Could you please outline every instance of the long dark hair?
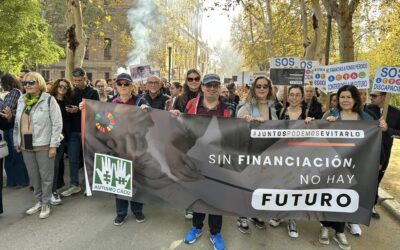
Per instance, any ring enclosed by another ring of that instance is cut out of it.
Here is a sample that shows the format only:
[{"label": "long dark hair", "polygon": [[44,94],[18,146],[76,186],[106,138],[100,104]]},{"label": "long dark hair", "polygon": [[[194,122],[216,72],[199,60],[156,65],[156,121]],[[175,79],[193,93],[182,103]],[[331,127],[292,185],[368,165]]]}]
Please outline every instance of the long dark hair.
[{"label": "long dark hair", "polygon": [[342,108],[339,101],[340,99],[340,94],[345,91],[349,91],[351,94],[351,95],[355,102],[353,108],[352,106],[352,111],[358,113],[359,113],[362,111],[361,102],[361,98],[358,90],[355,86],[351,85],[344,85],[338,90],[337,94],[337,98],[338,102],[337,109],[341,111],[342,109]]},{"label": "long dark hair", "polygon": [[[180,96],[180,100],[179,104],[181,107],[185,107],[186,103],[190,100],[188,100],[189,98],[190,88],[189,88],[187,79],[190,74],[195,73],[201,78],[201,74],[200,71],[194,68],[190,69],[189,69],[186,74],[185,81],[183,87],[183,91]],[[198,93],[201,93],[201,87],[199,87]]]},{"label": "long dark hair", "polygon": [[22,87],[20,82],[15,76],[8,73],[7,73],[1,77],[1,85],[4,91],[10,91],[15,88],[19,90],[22,90]]},{"label": "long dark hair", "polygon": [[57,96],[57,90],[60,83],[60,82],[64,82],[67,83],[68,87],[69,87],[64,97],[66,102],[72,102],[74,93],[73,90],[73,86],[69,80],[61,78],[62,79],[57,79],[52,86],[49,92],[49,94],[55,97]]}]

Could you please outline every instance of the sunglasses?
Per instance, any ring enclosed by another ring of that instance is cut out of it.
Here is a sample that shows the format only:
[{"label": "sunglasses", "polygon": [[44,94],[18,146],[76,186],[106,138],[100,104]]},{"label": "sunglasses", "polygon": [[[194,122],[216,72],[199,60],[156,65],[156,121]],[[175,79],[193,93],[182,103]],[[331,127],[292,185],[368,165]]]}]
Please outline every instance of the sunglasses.
[{"label": "sunglasses", "polygon": [[379,96],[380,96],[382,95],[374,94],[370,94],[371,99],[372,98],[375,98]]},{"label": "sunglasses", "polygon": [[188,76],[187,81],[190,82],[197,81],[195,82],[201,81],[199,80],[202,78],[198,77],[193,78],[189,77]]},{"label": "sunglasses", "polygon": [[35,85],[37,81],[35,80],[30,80],[28,81],[22,81],[23,86],[27,86],[27,85],[31,86]]},{"label": "sunglasses", "polygon": [[120,86],[128,87],[132,84],[130,83],[122,83],[118,82],[117,85],[118,86],[119,86],[122,87]]},{"label": "sunglasses", "polygon": [[261,88],[265,89],[269,89],[269,86],[267,85],[256,84],[256,86],[254,86],[258,89],[262,89]]}]

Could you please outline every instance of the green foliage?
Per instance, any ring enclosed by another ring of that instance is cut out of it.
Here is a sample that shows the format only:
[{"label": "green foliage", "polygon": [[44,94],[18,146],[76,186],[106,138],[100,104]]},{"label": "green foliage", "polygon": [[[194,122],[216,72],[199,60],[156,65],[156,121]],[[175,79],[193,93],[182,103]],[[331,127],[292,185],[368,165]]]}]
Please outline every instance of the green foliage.
[{"label": "green foliage", "polygon": [[52,41],[52,37],[49,31],[49,25],[41,16],[41,4],[36,0],[2,0],[0,7],[0,32],[2,36],[0,40],[0,71],[16,73],[21,69],[24,64],[30,66],[38,64],[44,65],[48,65],[58,60],[64,53],[62,49]]}]

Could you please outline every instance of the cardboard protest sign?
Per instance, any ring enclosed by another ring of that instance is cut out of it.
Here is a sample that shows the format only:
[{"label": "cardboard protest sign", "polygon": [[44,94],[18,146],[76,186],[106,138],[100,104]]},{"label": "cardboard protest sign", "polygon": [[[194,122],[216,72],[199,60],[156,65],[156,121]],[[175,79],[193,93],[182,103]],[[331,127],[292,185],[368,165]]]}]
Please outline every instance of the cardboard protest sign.
[{"label": "cardboard protest sign", "polygon": [[304,80],[305,82],[309,82],[313,81],[313,69],[319,65],[319,63],[318,61],[306,60],[301,60],[300,63],[300,67],[301,69],[305,69],[305,75]]},{"label": "cardboard protest sign", "polygon": [[313,86],[321,89],[325,89],[326,87],[326,70],[324,66],[318,66],[313,69]]},{"label": "cardboard protest sign", "polygon": [[368,62],[353,62],[347,63],[326,66],[326,78],[327,76],[326,87],[328,92],[336,92],[341,87],[345,85],[353,85],[360,89],[367,89],[369,86],[369,79]]},{"label": "cardboard protest sign", "polygon": [[141,64],[139,65],[133,65],[129,66],[131,75],[134,82],[135,81],[143,81],[147,80],[148,77],[152,75],[152,73],[150,65]]},{"label": "cardboard protest sign", "polygon": [[273,68],[271,69],[270,70],[270,78],[274,86],[275,85],[286,85],[284,86],[293,85],[304,85],[304,76],[305,70],[303,69],[297,69],[289,68],[279,69]]},{"label": "cardboard protest sign", "polygon": [[300,68],[300,59],[297,57],[276,57],[270,59],[270,69],[275,68]]},{"label": "cardboard protest sign", "polygon": [[400,92],[400,67],[391,67],[385,66],[387,67],[381,67],[377,69],[372,89],[372,91],[386,92],[391,93],[399,94]]}]

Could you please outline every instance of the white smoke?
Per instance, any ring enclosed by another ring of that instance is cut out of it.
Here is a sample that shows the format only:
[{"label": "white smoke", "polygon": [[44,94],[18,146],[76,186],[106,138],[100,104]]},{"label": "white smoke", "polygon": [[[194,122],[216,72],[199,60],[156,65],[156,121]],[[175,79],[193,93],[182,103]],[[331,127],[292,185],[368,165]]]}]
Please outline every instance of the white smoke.
[{"label": "white smoke", "polygon": [[157,7],[155,1],[145,0],[137,0],[133,6],[128,12],[128,19],[131,29],[131,34],[135,42],[135,49],[129,53],[128,58],[128,65],[140,64],[147,62],[147,57],[149,53],[154,46],[154,42],[150,37],[151,28],[158,24],[157,23],[158,17],[157,12]]}]

